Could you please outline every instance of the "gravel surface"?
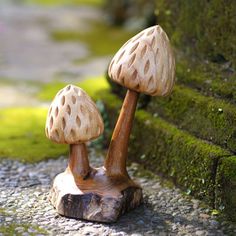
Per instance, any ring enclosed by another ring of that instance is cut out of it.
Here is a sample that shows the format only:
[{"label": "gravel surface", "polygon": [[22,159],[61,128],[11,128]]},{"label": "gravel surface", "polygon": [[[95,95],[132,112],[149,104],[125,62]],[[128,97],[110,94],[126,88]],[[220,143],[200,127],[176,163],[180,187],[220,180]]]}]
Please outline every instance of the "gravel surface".
[{"label": "gravel surface", "polygon": [[[95,223],[66,218],[58,215],[48,201],[48,194],[51,183],[56,174],[64,171],[67,163],[67,159],[63,157],[56,160],[50,160],[34,164],[24,164],[16,161],[4,160],[0,161],[0,232],[2,227],[14,227],[14,232],[23,235],[41,235],[45,234],[54,235],[110,235],[115,236],[130,235],[134,236],[143,235],[215,235],[236,235],[236,227],[228,222],[223,220],[219,221],[209,213],[212,211],[206,207],[198,200],[183,195],[179,189],[175,188],[164,187],[158,179],[145,174],[137,164],[132,164],[129,168],[129,173],[133,176],[143,176],[138,178],[144,190],[145,202],[142,206],[120,218],[118,222],[114,224],[105,224]],[[104,157],[93,150],[90,154],[90,160],[93,166],[100,166]]]}]

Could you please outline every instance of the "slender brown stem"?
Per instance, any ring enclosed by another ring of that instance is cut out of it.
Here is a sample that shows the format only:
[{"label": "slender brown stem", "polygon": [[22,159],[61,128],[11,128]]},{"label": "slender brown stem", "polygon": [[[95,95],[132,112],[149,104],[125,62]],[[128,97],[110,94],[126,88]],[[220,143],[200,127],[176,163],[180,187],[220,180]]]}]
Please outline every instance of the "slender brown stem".
[{"label": "slender brown stem", "polygon": [[89,174],[90,170],[86,145],[85,143],[80,143],[82,144],[71,144],[70,147],[70,151],[69,164],[68,166],[73,175],[76,181],[79,178],[85,179]]},{"label": "slender brown stem", "polygon": [[128,146],[129,138],[131,131],[136,107],[139,93],[132,90],[128,90],[117,122],[113,133],[107,156],[105,162],[105,167],[107,171],[107,176],[114,176],[119,175],[128,176],[126,168],[126,162],[128,151]]}]

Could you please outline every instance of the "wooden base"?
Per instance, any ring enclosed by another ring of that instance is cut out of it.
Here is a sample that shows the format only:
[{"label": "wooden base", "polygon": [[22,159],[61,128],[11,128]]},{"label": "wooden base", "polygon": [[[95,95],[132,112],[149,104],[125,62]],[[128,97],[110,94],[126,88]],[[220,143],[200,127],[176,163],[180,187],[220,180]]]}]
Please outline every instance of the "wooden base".
[{"label": "wooden base", "polygon": [[115,222],[124,213],[140,205],[143,200],[141,187],[128,178],[126,177],[121,178],[121,176],[114,178],[107,177],[104,167],[97,169],[93,169],[92,172],[88,178],[84,180],[80,179],[75,182],[74,178],[69,169],[57,176],[54,181],[50,194],[50,200],[52,204],[56,209],[58,213],[68,217],[101,222]]}]

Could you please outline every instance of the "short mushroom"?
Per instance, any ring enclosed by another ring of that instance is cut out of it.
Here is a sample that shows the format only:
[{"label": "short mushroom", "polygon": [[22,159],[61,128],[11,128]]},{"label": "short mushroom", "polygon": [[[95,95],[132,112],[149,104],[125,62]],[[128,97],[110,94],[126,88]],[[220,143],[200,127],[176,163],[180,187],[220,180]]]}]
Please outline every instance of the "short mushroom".
[{"label": "short mushroom", "polygon": [[68,168],[72,173],[75,179],[79,178],[84,179],[89,175],[91,169],[89,165],[87,150],[85,142],[89,141],[98,137],[102,133],[104,128],[103,121],[99,112],[96,106],[86,92],[80,88],[73,85],[68,85],[57,93],[49,109],[46,124],[46,136],[51,140],[57,143],[64,143],[70,145],[70,155]]},{"label": "short mushroom", "polygon": [[113,133],[107,156],[105,162],[105,166],[108,176],[128,176],[126,169],[126,161],[128,149],[128,143],[133,121],[139,93],[144,93],[153,96],[167,96],[172,90],[175,79],[175,59],[167,35],[159,25],[157,25],[144,30],[126,42],[115,55],[110,64],[108,70],[109,77],[115,82],[127,88],[128,89],[119,117]]}]

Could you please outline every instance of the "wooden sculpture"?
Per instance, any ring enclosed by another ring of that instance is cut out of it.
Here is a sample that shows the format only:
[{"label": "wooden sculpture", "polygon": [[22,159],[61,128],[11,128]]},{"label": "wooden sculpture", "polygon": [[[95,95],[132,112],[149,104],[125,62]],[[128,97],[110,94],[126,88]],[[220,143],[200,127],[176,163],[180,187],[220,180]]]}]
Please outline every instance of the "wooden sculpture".
[{"label": "wooden sculpture", "polygon": [[62,215],[70,217],[95,221],[108,222],[116,221],[121,214],[139,205],[142,199],[142,192],[140,187],[131,180],[121,176],[117,177],[108,177],[104,167],[98,168],[94,168],[90,167],[85,142],[89,141],[96,138],[103,132],[104,126],[101,116],[94,103],[88,95],[80,88],[72,85],[68,85],[63,89],[58,92],[49,109],[46,125],[46,136],[51,140],[57,143],[70,144],[70,154],[68,168],[63,172],[55,177],[50,194],[50,200],[58,212]]},{"label": "wooden sculpture", "polygon": [[113,133],[107,156],[105,163],[105,167],[109,176],[120,175],[127,176],[126,163],[128,148],[128,143],[133,121],[139,93],[144,93],[153,96],[166,96],[171,92],[175,81],[175,61],[168,37],[161,27],[157,25],[144,30],[125,43],[116,54],[109,65],[108,73],[110,78],[114,81],[128,89],[120,114]]},{"label": "wooden sculpture", "polygon": [[51,140],[57,143],[62,143],[70,145],[70,149],[69,168],[75,177],[76,181],[80,179],[85,179],[89,174],[91,170],[89,164],[87,150],[85,142],[95,139],[103,133],[104,127],[103,121],[99,112],[96,106],[89,96],[80,88],[72,85],[68,85],[63,89],[58,92],[55,98],[50,107],[46,123],[46,136]]},{"label": "wooden sculpture", "polygon": [[128,89],[117,123],[114,130],[106,159],[103,167],[97,168],[90,167],[85,142],[96,138],[102,133],[104,128],[102,119],[95,105],[88,95],[81,89],[75,86],[69,85],[58,92],[49,110],[46,125],[46,134],[48,138],[57,143],[65,143],[70,145],[70,156],[68,166],[66,170],[55,178],[50,195],[50,200],[58,212],[63,215],[70,217],[103,222],[113,222],[117,220],[119,216],[136,207],[142,203],[142,190],[140,186],[131,180],[126,169],[126,163],[128,148],[128,143],[133,121],[139,93],[144,93],[153,96],[165,96],[170,93],[174,85],[175,69],[175,62],[168,38],[160,26],[153,26],[139,33],[122,46],[112,60],[109,66],[109,74],[112,80],[120,84]]}]

